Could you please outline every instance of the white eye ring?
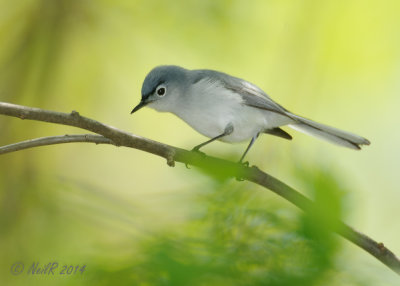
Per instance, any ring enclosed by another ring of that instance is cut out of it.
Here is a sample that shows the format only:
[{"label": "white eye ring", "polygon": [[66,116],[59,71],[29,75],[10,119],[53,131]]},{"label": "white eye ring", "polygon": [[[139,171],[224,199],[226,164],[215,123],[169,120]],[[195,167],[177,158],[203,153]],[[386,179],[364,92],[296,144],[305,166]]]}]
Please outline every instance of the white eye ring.
[{"label": "white eye ring", "polygon": [[157,96],[162,97],[166,94],[166,87],[163,85],[161,85],[157,87],[156,92]]}]

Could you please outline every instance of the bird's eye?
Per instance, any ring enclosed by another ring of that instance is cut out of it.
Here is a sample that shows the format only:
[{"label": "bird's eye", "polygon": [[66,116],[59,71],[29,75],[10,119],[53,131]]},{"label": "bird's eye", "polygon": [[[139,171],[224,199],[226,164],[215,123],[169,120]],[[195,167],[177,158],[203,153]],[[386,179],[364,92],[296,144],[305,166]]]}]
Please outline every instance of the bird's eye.
[{"label": "bird's eye", "polygon": [[156,91],[157,95],[161,97],[165,95],[166,91],[166,90],[165,86],[159,86]]}]

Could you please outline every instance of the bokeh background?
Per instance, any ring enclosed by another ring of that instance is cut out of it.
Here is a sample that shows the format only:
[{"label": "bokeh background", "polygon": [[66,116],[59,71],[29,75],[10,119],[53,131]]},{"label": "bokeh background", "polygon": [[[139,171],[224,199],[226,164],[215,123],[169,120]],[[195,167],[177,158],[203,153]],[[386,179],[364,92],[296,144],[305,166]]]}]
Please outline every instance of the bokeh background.
[{"label": "bokeh background", "polygon": [[[0,285],[400,285],[398,276],[359,248],[324,229],[331,219],[339,217],[400,254],[399,201],[400,135],[398,131],[400,98],[400,2],[395,0],[284,1],[272,0],[137,1],[125,0],[0,0],[0,101],[66,112],[78,110],[81,114],[145,137],[188,149],[205,139],[176,117],[145,109],[130,117],[130,109],[139,102],[141,82],[152,67],[162,64],[175,64],[190,68],[208,68],[224,71],[255,83],[286,108],[306,117],[365,136],[373,143],[359,152],[334,146],[293,131],[294,140],[290,142],[269,136],[261,136],[247,157],[249,161],[318,201],[322,210],[320,214],[308,216],[272,193],[247,182],[219,181],[193,168],[188,170],[181,163],[171,169],[163,159],[137,150],[89,144],[69,144],[37,148],[0,156]],[[43,136],[84,133],[78,129],[0,116],[0,145]],[[35,261],[42,265],[56,261],[61,265],[86,266],[83,272],[69,275],[12,275],[9,267],[19,260],[28,268]],[[237,161],[247,144],[229,145],[218,142],[203,149],[209,154]]]}]

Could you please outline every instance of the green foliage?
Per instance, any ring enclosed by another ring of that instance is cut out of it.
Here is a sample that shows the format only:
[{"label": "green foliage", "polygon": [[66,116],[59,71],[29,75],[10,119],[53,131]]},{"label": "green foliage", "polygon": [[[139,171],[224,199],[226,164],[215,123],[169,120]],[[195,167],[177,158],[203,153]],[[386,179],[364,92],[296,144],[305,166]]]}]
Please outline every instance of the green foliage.
[{"label": "green foliage", "polygon": [[[335,272],[334,259],[338,250],[336,238],[333,236],[331,227],[340,216],[340,204],[334,204],[333,208],[327,203],[324,208],[316,208],[314,213],[301,215],[296,211],[286,211],[278,204],[270,202],[267,196],[257,190],[255,195],[233,183],[225,183],[205,191],[195,200],[193,208],[199,210],[176,228],[158,234],[140,244],[140,253],[124,264],[128,266],[116,271],[108,271],[100,266],[94,274],[97,285],[125,285],[117,281],[130,281],[136,285],[329,285],[324,280],[330,272]],[[318,188],[320,183],[326,188],[327,196],[321,194],[322,200],[340,201],[334,185],[328,185],[335,180],[326,174],[321,174],[313,181]]]}]

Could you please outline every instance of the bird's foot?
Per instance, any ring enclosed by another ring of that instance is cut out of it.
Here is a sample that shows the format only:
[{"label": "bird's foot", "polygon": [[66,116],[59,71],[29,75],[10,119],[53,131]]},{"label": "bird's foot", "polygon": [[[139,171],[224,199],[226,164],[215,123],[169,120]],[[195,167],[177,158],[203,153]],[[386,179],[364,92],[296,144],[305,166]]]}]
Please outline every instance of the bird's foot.
[{"label": "bird's foot", "polygon": [[203,156],[203,157],[207,155],[205,153],[200,151],[200,149],[199,151],[200,147],[196,147],[198,146],[194,147],[191,151],[199,154]]},{"label": "bird's foot", "polygon": [[240,164],[245,167],[249,167],[249,163],[250,162],[246,161],[245,162],[239,161],[239,165]]},{"label": "bird's foot", "polygon": [[[196,153],[202,156],[203,157],[207,156],[206,155],[205,153],[200,151],[200,149],[199,151],[200,147],[196,147],[198,146],[195,147],[190,151]],[[189,169],[190,169],[188,164],[186,162],[185,164],[186,168]]]},{"label": "bird's foot", "polygon": [[[237,163],[243,166],[244,167],[249,167],[249,163],[248,161],[242,162],[241,160]],[[239,181],[244,181],[244,179],[242,177],[236,176],[236,180]]]}]

